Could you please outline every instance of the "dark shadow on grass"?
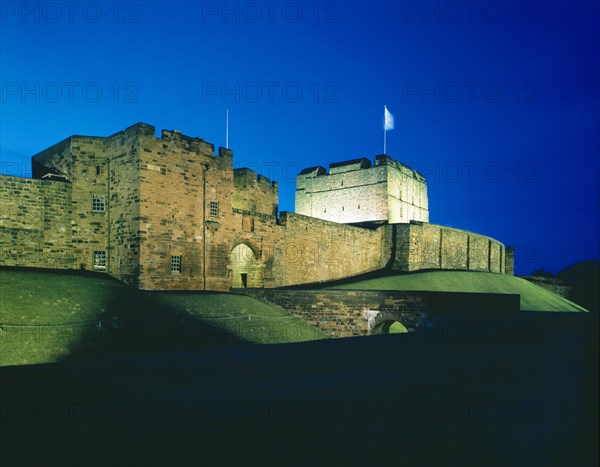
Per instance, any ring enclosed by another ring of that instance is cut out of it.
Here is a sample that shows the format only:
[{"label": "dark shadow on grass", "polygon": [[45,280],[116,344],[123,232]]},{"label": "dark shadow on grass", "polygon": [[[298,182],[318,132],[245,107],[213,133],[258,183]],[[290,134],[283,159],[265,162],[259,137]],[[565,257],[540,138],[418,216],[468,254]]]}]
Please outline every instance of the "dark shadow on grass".
[{"label": "dark shadow on grass", "polygon": [[177,307],[163,302],[158,295],[127,287],[116,289],[103,315],[102,322],[91,323],[71,333],[68,356],[64,357],[63,361],[83,360],[95,357],[118,356],[187,351],[250,343],[247,340],[203,319],[191,316]]}]

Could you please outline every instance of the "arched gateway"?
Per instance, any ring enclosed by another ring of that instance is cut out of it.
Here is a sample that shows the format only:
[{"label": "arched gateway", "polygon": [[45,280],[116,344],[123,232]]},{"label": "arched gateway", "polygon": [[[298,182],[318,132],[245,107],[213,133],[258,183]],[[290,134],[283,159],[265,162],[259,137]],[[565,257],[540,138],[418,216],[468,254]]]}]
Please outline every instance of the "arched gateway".
[{"label": "arched gateway", "polygon": [[254,251],[247,245],[242,243],[233,248],[231,253],[232,277],[232,288],[258,288],[263,286],[263,268],[261,263]]}]

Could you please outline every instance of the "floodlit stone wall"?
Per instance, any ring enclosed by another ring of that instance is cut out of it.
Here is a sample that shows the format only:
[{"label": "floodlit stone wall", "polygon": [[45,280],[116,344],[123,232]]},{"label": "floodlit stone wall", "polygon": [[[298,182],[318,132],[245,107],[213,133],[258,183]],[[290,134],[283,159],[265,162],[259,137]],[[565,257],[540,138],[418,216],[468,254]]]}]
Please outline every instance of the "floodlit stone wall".
[{"label": "floodlit stone wall", "polygon": [[293,213],[281,213],[281,238],[274,245],[273,271],[274,285],[280,286],[325,281],[356,275],[385,267],[387,259],[382,256],[381,243],[382,232],[334,223]]},{"label": "floodlit stone wall", "polygon": [[412,271],[433,269],[484,271],[498,273],[505,273],[507,261],[504,245],[492,238],[470,232],[443,226],[413,221],[408,224],[399,224],[380,227],[387,230],[389,235],[395,238],[395,250],[392,254],[392,269],[404,271]]},{"label": "floodlit stone wall", "polygon": [[371,166],[371,162],[364,158],[330,165],[328,174],[322,166],[303,170],[297,177],[295,207],[296,213],[340,223],[380,222],[405,223],[415,220],[429,222],[429,215],[426,183],[424,177],[414,170],[384,155],[375,157],[375,165]]},{"label": "floodlit stone wall", "polygon": [[[205,260],[209,245],[207,241],[208,231],[231,220],[232,152],[226,151],[215,157],[213,145],[198,138],[191,138],[174,131],[163,130],[160,139],[151,134],[140,137],[140,287],[146,289],[176,289],[199,290],[213,288],[220,289],[217,277],[209,284],[208,271],[216,260]],[[211,212],[211,202],[216,203]]]},{"label": "floodlit stone wall", "polygon": [[75,267],[75,258],[73,250],[71,225],[72,219],[72,187],[70,183],[30,179],[0,175],[0,265],[11,266],[22,266],[67,269]]},{"label": "floodlit stone wall", "polygon": [[428,222],[429,218],[427,187],[424,177],[414,170],[386,156],[377,156],[376,160],[376,164],[382,164],[388,167],[387,195],[388,215],[387,219],[389,223],[406,223],[414,220]]},{"label": "floodlit stone wall", "polygon": [[233,192],[232,203],[234,208],[246,211],[256,212],[264,214],[277,215],[278,211],[278,184],[261,175],[257,175],[255,171],[247,168],[233,169]]},{"label": "floodlit stone wall", "polygon": [[[94,251],[102,251],[107,252],[108,238],[107,224],[108,198],[107,163],[104,148],[104,138],[80,136],[73,136],[57,144],[34,156],[34,160],[46,167],[43,175],[54,174],[65,177],[72,184],[72,221],[70,227],[72,234],[73,253],[77,259],[77,268],[94,270]],[[97,197],[96,211],[93,207],[93,197]],[[34,177],[40,174],[39,169],[34,171]]]},{"label": "floodlit stone wall", "polygon": [[[140,123],[107,137],[72,136],[32,157],[33,180],[0,175],[1,212],[0,217],[0,265],[94,270],[107,273],[137,287],[154,290],[228,290],[233,287],[275,287],[335,280],[385,268],[406,271],[429,269],[456,269],[498,272],[512,271],[513,253],[496,240],[473,233],[416,221],[367,228],[338,223],[344,221],[401,219],[405,217],[428,217],[426,182],[417,172],[384,156],[377,156],[374,167],[366,158],[331,165],[329,175],[320,167],[304,170],[298,181],[299,191],[308,190],[313,182],[320,184],[322,195],[311,198],[313,216],[300,213],[278,212],[276,184],[248,169],[233,169],[233,151],[221,147],[217,152],[211,143],[163,129],[159,138],[153,126]],[[324,209],[338,221],[323,219],[315,212]],[[309,198],[300,193],[301,204]]]}]

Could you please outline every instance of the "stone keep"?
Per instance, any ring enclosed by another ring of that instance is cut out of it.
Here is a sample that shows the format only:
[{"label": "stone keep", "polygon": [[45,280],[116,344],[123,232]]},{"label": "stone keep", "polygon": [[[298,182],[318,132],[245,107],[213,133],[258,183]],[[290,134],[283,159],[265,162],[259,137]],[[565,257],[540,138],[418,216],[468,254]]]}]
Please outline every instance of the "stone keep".
[{"label": "stone keep", "polygon": [[425,178],[415,170],[384,155],[375,156],[375,163],[372,167],[370,160],[363,158],[330,164],[328,173],[322,166],[308,168],[301,171],[297,178],[295,202],[295,211],[300,214],[340,223],[350,224],[367,222],[372,223],[407,223],[412,220],[425,222],[429,221],[427,190]]}]

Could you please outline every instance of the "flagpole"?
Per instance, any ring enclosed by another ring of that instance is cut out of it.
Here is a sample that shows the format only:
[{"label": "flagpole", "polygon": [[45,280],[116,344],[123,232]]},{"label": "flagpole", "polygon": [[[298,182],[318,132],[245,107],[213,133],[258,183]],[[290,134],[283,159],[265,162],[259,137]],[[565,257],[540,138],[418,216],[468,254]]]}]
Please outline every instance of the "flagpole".
[{"label": "flagpole", "polygon": [[386,105],[384,105],[384,142],[384,146],[383,153],[385,156],[386,152],[386,124],[385,120],[386,116],[385,109],[386,111]]},{"label": "flagpole", "polygon": [[228,150],[229,147],[228,138],[228,121],[229,109],[226,109],[226,142],[225,146]]}]

